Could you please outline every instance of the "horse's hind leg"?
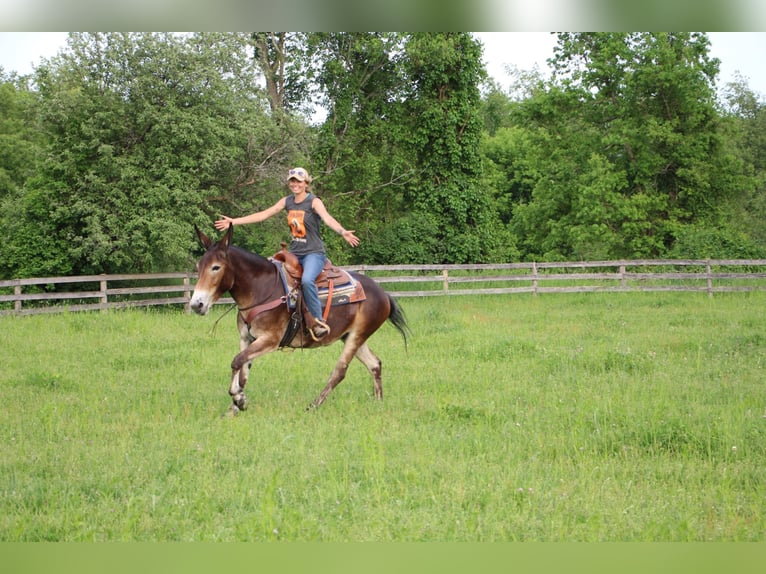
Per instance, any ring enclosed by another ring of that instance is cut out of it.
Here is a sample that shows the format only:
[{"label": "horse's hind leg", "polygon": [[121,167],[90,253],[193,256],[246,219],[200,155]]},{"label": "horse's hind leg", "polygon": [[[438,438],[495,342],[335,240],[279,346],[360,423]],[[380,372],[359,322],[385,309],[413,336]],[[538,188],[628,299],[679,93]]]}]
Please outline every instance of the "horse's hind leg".
[{"label": "horse's hind leg", "polygon": [[326,385],[320,394],[309,406],[307,410],[321,405],[325,400],[329,394],[345,377],[349,364],[359,348],[359,343],[354,339],[353,334],[346,339],[340,356],[328,380]]},{"label": "horse's hind leg", "polygon": [[370,373],[373,379],[373,387],[374,397],[377,399],[383,399],[382,382],[382,364],[380,360],[370,349],[368,345],[364,342],[359,348],[356,353],[356,357],[364,364]]}]

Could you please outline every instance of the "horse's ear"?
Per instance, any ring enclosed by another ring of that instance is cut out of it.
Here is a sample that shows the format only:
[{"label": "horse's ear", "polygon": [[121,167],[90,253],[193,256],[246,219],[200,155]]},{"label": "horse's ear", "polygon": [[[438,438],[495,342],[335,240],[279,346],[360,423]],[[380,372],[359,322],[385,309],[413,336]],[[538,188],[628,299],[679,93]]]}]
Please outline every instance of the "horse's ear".
[{"label": "horse's ear", "polygon": [[202,246],[207,249],[212,245],[212,241],[195,225],[194,227],[199,240]]},{"label": "horse's ear", "polygon": [[231,222],[228,227],[227,231],[225,235],[222,239],[221,242],[226,249],[231,245],[232,241],[234,225]]}]

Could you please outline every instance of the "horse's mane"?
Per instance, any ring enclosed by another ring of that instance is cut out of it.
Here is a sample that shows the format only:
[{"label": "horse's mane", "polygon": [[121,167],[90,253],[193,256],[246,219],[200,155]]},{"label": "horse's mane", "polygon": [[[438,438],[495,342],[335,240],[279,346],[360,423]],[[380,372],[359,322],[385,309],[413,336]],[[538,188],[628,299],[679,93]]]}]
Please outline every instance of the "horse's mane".
[{"label": "horse's mane", "polygon": [[230,245],[228,249],[236,254],[238,258],[242,259],[246,263],[250,265],[262,266],[269,263],[268,259],[258,254],[234,245]]}]

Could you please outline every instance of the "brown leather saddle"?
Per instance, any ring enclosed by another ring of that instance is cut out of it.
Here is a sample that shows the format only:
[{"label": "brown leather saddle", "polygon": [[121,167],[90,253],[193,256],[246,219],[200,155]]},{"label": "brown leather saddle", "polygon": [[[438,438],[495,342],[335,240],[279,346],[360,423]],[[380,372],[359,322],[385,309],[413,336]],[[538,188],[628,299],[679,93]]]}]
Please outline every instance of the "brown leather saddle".
[{"label": "brown leather saddle", "polygon": [[[346,271],[334,265],[328,258],[322,271],[316,280],[317,288],[320,300],[324,307],[323,319],[326,320],[331,306],[353,303],[363,301],[366,297],[361,283],[355,279]],[[273,259],[282,263],[288,288],[292,291],[301,288],[302,267],[297,256],[288,251],[286,243],[281,243],[281,250],[274,255]]]}]

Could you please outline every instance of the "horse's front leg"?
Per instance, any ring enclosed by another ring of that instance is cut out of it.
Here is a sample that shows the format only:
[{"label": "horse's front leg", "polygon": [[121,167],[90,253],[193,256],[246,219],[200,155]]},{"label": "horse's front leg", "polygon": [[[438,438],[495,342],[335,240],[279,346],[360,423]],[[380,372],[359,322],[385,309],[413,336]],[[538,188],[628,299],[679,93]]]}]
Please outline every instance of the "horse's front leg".
[{"label": "horse's front leg", "polygon": [[232,404],[229,409],[228,414],[236,415],[240,411],[246,410],[248,406],[248,401],[244,391],[249,373],[250,362],[245,358],[245,364],[241,363],[243,354],[247,352],[242,350],[234,359],[231,366],[232,372],[232,376],[229,390],[229,394],[232,399]]},{"label": "horse's front leg", "polygon": [[244,391],[248,381],[250,368],[252,362],[255,358],[273,351],[278,348],[278,343],[270,338],[258,338],[254,340],[243,337],[240,345],[242,349],[234,358],[231,365],[232,373],[229,394],[232,399],[232,404],[227,414],[235,415],[240,411],[246,410],[248,406],[248,401]]},{"label": "horse's front leg", "polygon": [[244,391],[248,379],[251,362],[247,360],[243,365],[239,359],[248,348],[255,340],[250,336],[248,327],[242,322],[238,325],[240,333],[240,352],[231,363],[232,375],[229,392],[233,402],[230,408],[229,414],[236,414],[241,410],[246,410],[248,403]]}]

